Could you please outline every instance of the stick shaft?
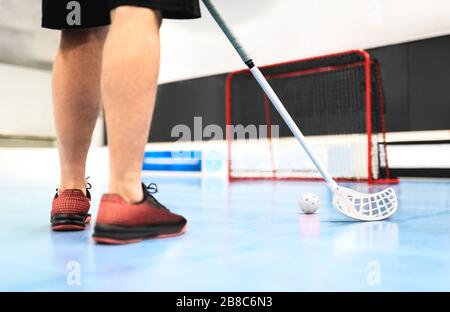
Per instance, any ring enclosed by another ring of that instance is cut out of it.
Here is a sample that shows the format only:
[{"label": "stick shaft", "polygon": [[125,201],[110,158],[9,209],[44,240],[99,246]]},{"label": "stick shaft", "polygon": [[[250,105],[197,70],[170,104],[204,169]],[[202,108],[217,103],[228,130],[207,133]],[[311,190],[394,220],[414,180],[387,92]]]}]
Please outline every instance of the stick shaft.
[{"label": "stick shaft", "polygon": [[243,61],[249,68],[252,74],[265,93],[279,113],[297,140],[302,146],[322,176],[334,192],[337,188],[337,184],[331,176],[326,168],[322,165],[321,161],[317,158],[310,147],[307,143],[305,138],[300,130],[266,79],[257,66],[255,66],[251,58],[240,45],[228,26],[215,7],[210,0],[202,0],[210,13],[229,40],[240,56]]},{"label": "stick shaft", "polygon": [[212,16],[229,40],[230,42],[238,53],[244,63],[252,62],[251,61],[251,59],[244,49],[240,44],[237,39],[233,34],[231,30],[226,23],[211,1],[209,0],[203,0],[203,2]]},{"label": "stick shaft", "polygon": [[251,67],[250,71],[274,106],[289,128],[297,140],[302,146],[322,176],[328,184],[334,188],[338,187],[337,186],[334,180],[318,158],[317,158],[308,144],[304,136],[286,109],[277,95],[267,81],[257,66],[256,66],[252,68]]}]

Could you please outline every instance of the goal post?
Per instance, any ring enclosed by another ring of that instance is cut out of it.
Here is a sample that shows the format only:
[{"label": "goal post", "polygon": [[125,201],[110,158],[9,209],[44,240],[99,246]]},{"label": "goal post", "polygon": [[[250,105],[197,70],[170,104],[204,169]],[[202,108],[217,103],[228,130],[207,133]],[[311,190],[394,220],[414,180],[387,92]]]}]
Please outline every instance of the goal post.
[{"label": "goal post", "polygon": [[[379,63],[363,50],[353,50],[340,53],[266,66],[260,69],[308,140],[314,150],[335,179],[347,181],[365,181],[371,183],[394,183],[398,180],[390,176],[386,146],[385,111],[384,96]],[[230,181],[248,179],[297,180],[319,180],[321,177],[309,159],[251,75],[247,69],[228,74],[226,81],[226,129],[228,152],[228,173]]]}]

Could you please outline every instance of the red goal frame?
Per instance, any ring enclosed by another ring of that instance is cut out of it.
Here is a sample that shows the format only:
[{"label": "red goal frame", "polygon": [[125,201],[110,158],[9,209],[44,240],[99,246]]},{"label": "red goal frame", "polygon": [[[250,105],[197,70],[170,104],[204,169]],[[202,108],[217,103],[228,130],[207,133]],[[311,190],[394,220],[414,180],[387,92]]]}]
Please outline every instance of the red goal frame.
[{"label": "red goal frame", "polygon": [[[373,173],[373,163],[371,155],[373,151],[372,140],[372,92],[377,92],[380,100],[380,110],[384,112],[384,96],[381,81],[381,76],[380,67],[376,60],[372,59],[367,51],[363,50],[351,50],[342,52],[301,59],[285,62],[277,63],[261,67],[261,70],[268,69],[275,67],[314,60],[342,56],[350,54],[358,54],[362,56],[365,61],[358,63],[353,63],[344,65],[328,66],[288,73],[265,76],[271,78],[275,78],[288,77],[288,75],[302,75],[314,73],[325,72],[355,66],[364,66],[365,74],[365,96],[366,114],[365,118],[367,135],[368,156],[367,178],[336,178],[337,181],[342,181],[365,182],[371,184],[385,184],[398,183],[399,179],[390,177],[386,143],[386,132],[384,114],[380,114],[380,124],[384,151],[385,173],[386,178],[374,178]],[[230,130],[232,123],[232,82],[235,76],[241,74],[246,74],[251,75],[249,69],[245,69],[229,73],[226,79],[225,94],[225,108],[227,151],[228,181],[256,180],[276,180],[311,181],[319,181],[323,178],[307,177],[278,177],[274,175],[271,177],[232,177],[231,156],[232,142],[233,138]],[[375,62],[377,65],[374,73],[379,81],[377,90],[372,90],[372,66]],[[270,116],[270,112],[268,111],[269,101],[265,96],[265,106],[266,116]],[[270,117],[265,119],[270,123]],[[271,137],[269,133],[269,142]]]}]

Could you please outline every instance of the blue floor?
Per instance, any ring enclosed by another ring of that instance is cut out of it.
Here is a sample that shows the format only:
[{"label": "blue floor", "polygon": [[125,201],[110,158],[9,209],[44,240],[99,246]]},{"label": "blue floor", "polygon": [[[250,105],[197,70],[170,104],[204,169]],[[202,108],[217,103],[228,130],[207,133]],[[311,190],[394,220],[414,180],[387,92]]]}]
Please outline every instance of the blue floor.
[{"label": "blue floor", "polygon": [[[395,187],[399,197],[400,207],[398,213],[388,221],[371,223],[354,222],[340,215],[331,208],[331,199],[323,183],[274,182],[245,182],[228,185],[220,180],[204,180],[193,178],[156,178],[160,191],[158,198],[174,211],[184,214],[189,219],[189,231],[179,238],[152,240],[137,244],[121,246],[94,245],[91,240],[92,226],[85,232],[59,233],[49,231],[49,207],[54,188],[54,184],[27,182],[23,180],[0,180],[1,215],[0,290],[17,291],[98,291],[102,290],[135,291],[367,291],[450,290],[450,182],[435,182],[403,181]],[[299,215],[298,200],[303,192],[315,192],[321,200],[321,207],[315,215]],[[96,185],[92,176],[94,217],[99,199],[107,185]],[[354,188],[364,191],[368,186],[354,183]]]}]

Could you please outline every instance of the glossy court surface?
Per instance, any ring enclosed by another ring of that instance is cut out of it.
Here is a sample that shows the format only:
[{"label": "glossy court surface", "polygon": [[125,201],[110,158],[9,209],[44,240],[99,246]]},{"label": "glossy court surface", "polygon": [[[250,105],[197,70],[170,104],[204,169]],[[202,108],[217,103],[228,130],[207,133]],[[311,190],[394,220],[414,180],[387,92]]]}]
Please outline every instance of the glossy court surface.
[{"label": "glossy court surface", "polygon": [[[371,291],[450,290],[450,181],[438,182],[403,180],[396,188],[400,204],[398,213],[387,221],[372,223],[354,222],[340,215],[331,208],[331,199],[324,183],[298,182],[243,182],[228,184],[219,179],[181,178],[159,178],[145,180],[158,183],[160,193],[156,196],[171,209],[186,216],[189,221],[189,229],[184,236],[168,239],[149,240],[142,243],[122,246],[95,245],[91,240],[92,226],[83,232],[63,233],[51,232],[49,228],[49,209],[56,181],[38,183],[22,178],[0,179],[1,217],[0,290],[19,291],[86,291],[90,290],[137,291]],[[306,191],[317,193],[321,201],[321,207],[315,216],[299,214],[298,199]],[[94,218],[101,193],[106,190],[106,183],[98,183],[92,176],[93,210]],[[348,184],[361,191],[367,191],[366,184]]]}]

